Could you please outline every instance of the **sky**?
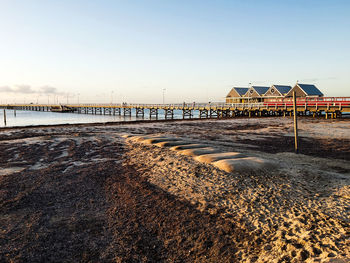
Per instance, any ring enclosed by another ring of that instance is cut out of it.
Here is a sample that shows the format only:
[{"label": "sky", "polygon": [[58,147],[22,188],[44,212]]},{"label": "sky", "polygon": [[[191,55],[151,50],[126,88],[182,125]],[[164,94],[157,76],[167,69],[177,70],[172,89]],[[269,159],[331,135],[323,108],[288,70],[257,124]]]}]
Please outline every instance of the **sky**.
[{"label": "sky", "polygon": [[346,0],[286,0],[282,1],[262,0],[220,0],[216,1],[202,0],[98,0],[0,0],[0,103],[18,103],[25,102],[52,103],[58,101],[62,103],[111,103],[127,102],[132,103],[162,103],[164,98],[165,103],[222,101],[233,86],[245,87],[250,84],[270,86],[274,84],[293,85],[297,82],[314,84],[327,96],[350,96],[350,1]]}]

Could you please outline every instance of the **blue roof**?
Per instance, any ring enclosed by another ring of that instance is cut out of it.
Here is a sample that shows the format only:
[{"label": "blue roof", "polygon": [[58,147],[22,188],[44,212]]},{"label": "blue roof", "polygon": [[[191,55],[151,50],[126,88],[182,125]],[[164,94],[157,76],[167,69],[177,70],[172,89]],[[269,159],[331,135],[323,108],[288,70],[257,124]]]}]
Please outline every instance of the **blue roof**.
[{"label": "blue roof", "polygon": [[267,92],[267,90],[271,87],[259,86],[252,86],[252,88],[254,88],[259,95],[262,95]]},{"label": "blue roof", "polygon": [[248,90],[248,88],[234,87],[234,88],[240,96],[244,95]]},{"label": "blue roof", "polygon": [[289,92],[292,88],[291,86],[283,85],[273,85],[273,87],[277,89],[282,95],[284,95]]},{"label": "blue roof", "polygon": [[315,95],[319,96],[323,96],[323,94],[318,88],[317,89],[315,85],[307,84],[302,84],[298,83],[297,85],[309,96]]}]

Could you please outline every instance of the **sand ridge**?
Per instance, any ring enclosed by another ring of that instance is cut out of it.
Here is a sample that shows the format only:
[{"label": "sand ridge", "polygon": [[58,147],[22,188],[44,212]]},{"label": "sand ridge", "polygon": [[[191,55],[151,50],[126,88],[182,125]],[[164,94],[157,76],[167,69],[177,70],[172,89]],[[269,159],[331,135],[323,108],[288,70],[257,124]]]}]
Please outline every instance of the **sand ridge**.
[{"label": "sand ridge", "polygon": [[216,167],[227,172],[238,171],[242,171],[277,168],[277,164],[272,161],[256,157],[248,157],[238,152],[224,152],[217,147],[204,146],[207,144],[193,143],[187,142],[183,139],[179,137],[162,136],[155,134],[152,135],[140,136],[125,135],[124,137],[129,141],[134,142],[138,142],[149,145],[155,145],[159,147],[171,147],[170,149],[177,152],[178,154],[190,156],[194,157],[196,161],[201,161],[207,163],[211,163]]}]

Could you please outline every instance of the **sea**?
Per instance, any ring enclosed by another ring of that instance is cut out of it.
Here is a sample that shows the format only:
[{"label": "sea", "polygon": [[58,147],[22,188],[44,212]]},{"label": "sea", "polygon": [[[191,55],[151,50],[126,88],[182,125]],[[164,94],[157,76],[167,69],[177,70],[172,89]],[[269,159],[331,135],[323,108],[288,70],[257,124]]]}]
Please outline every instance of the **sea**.
[{"label": "sea", "polygon": [[[149,111],[145,110],[144,117],[136,117],[135,109],[132,110],[132,116],[126,116],[112,115],[106,114],[106,115],[78,113],[70,113],[50,112],[15,110],[6,109],[6,124],[4,118],[4,110],[0,108],[0,128],[7,127],[21,127],[28,126],[49,125],[70,124],[93,123],[120,122],[129,121],[146,120],[150,120],[149,115]],[[174,110],[174,119],[182,119],[182,111]],[[166,119],[163,111],[159,109],[158,120]],[[193,118],[199,118],[198,111],[193,111]],[[350,113],[343,114],[343,118],[350,118]],[[156,120],[155,116],[152,116],[152,120]]]},{"label": "sea", "polygon": [[[117,122],[129,121],[144,120],[149,120],[149,111],[145,110],[144,118],[140,117],[136,118],[136,114],[135,110],[132,110],[132,117],[128,116],[110,115],[109,114],[103,115],[88,114],[82,113],[81,114],[75,113],[46,112],[36,111],[13,110],[7,109],[5,110],[6,114],[6,122],[5,124],[4,111],[2,108],[0,111],[0,127],[22,127],[26,126],[49,125],[69,124],[94,123]],[[174,111],[174,119],[182,119],[182,111]],[[162,110],[160,110],[158,115],[158,119],[165,119],[165,116]],[[155,120],[155,116],[152,116],[152,120]],[[193,115],[194,119],[199,116]]]}]

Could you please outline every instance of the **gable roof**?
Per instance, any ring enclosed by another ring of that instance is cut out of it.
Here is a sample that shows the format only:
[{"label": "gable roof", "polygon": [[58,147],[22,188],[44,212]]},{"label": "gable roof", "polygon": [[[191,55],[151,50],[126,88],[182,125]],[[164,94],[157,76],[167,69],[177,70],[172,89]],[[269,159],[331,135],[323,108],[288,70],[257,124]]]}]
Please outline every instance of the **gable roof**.
[{"label": "gable roof", "polygon": [[260,86],[252,86],[253,89],[260,95],[262,95],[267,92],[270,87]]},{"label": "gable roof", "polygon": [[315,85],[309,84],[302,84],[298,83],[297,86],[298,86],[307,94],[305,95],[312,96],[323,96],[323,94]]},{"label": "gable roof", "polygon": [[291,86],[283,85],[275,85],[271,86],[273,87],[282,95],[284,95],[288,93],[292,88]]},{"label": "gable roof", "polygon": [[[229,97],[242,97],[248,90],[248,88],[240,87],[233,87],[227,95],[226,97],[228,98]],[[231,94],[232,93],[234,94]]]},{"label": "gable roof", "polygon": [[247,92],[249,88],[238,87],[234,87],[234,88],[240,96],[242,96]]}]

